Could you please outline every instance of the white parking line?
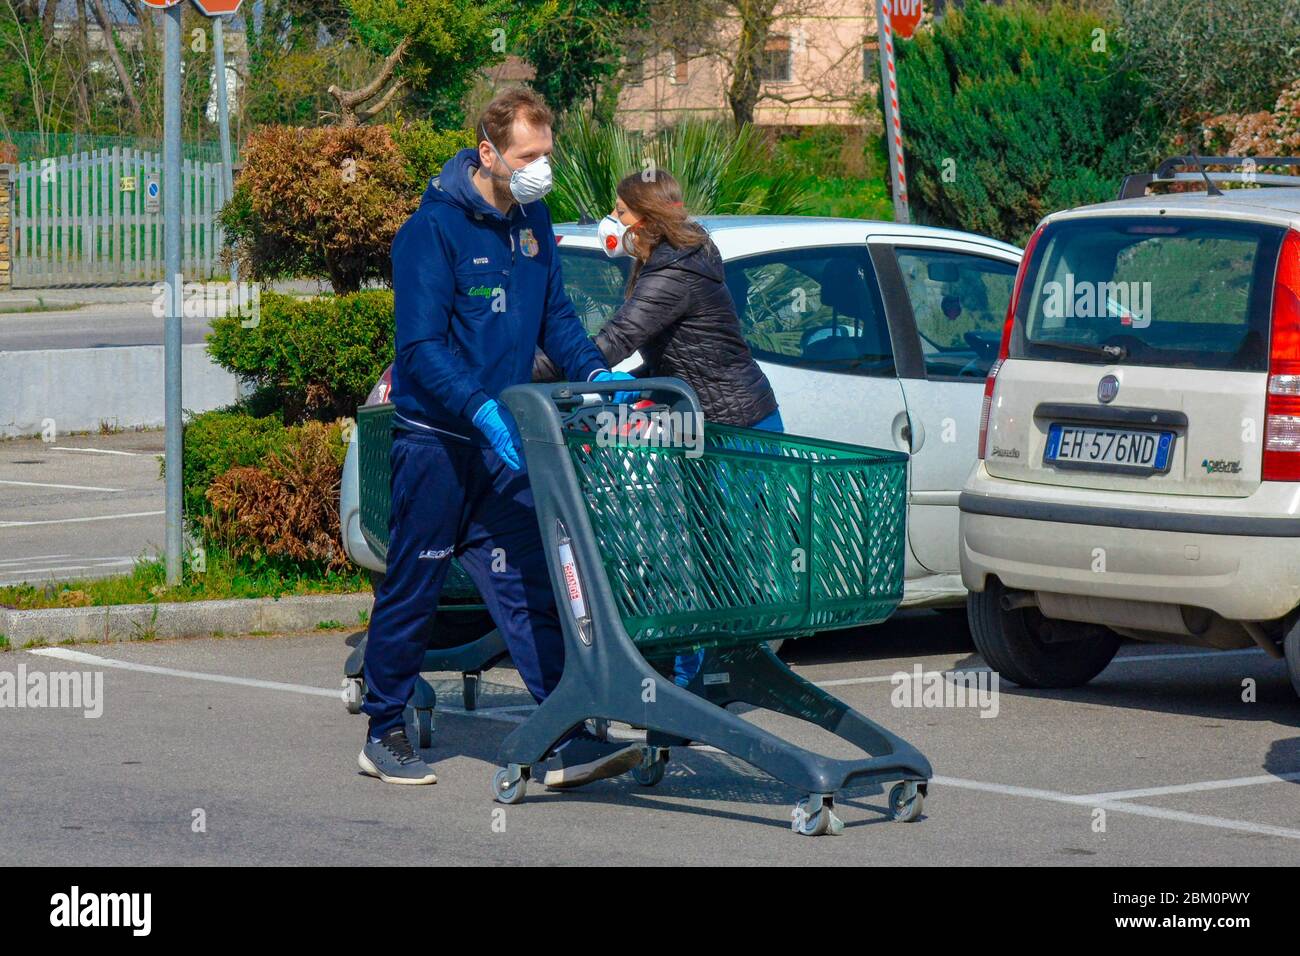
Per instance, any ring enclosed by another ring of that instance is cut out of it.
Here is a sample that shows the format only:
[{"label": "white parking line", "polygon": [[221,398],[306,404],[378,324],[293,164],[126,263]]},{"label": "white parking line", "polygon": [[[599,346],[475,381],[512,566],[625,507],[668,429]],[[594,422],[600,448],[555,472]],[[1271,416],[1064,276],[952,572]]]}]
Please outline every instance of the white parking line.
[{"label": "white parking line", "polygon": [[[1117,798],[1129,796],[1156,796],[1168,793],[1195,792],[1300,778],[1299,772],[1272,775],[1098,794],[1073,795],[1045,789],[1002,784],[938,775],[931,779],[935,785],[1100,809],[1126,814],[1296,840],[1300,840],[1300,830],[1131,803]],[[89,665],[316,696],[343,699],[343,690],[190,671],[111,659],[65,648],[38,648],[32,654]],[[528,718],[516,712],[531,710],[532,705],[514,705],[500,708],[480,708],[472,712],[450,707],[446,709],[464,716],[518,723]]]},{"label": "white parking line", "polygon": [[21,565],[25,563],[60,559],[74,557],[70,554],[53,554],[47,555],[31,556],[15,559],[0,560],[0,568],[12,565]]},{"label": "white parking line", "polygon": [[102,492],[119,492],[123,489],[103,487],[48,483],[0,479],[0,485],[6,485],[30,487],[69,490],[78,490]]},{"label": "white parking line", "polygon": [[88,448],[65,446],[51,446],[49,450],[103,454],[135,457],[141,453],[137,453],[115,450]]},{"label": "white parking line", "polygon": [[330,689],[304,685],[181,670],[112,659],[64,648],[40,648],[30,651],[34,654],[88,665],[128,670],[159,675],[297,693],[313,696],[331,697],[342,701],[342,688]]},{"label": "white parking line", "polygon": [[1300,772],[1287,772],[1289,773],[1270,774],[1186,784],[1101,793],[1088,795],[1088,799],[1106,801],[1120,800],[1185,793],[1210,791],[1283,782],[1300,781]]},{"label": "white parking line", "polygon": [[1088,795],[1074,795],[1039,789],[997,784],[944,776],[934,776],[931,781],[936,785],[987,792],[1010,796],[1022,797],[1154,818],[1291,839],[1300,841],[1300,830],[1186,812],[1114,800],[1100,800]]},{"label": "white parking line", "polygon": [[88,522],[125,519],[163,515],[165,510],[154,511],[74,518],[25,521],[0,521],[0,528]]}]

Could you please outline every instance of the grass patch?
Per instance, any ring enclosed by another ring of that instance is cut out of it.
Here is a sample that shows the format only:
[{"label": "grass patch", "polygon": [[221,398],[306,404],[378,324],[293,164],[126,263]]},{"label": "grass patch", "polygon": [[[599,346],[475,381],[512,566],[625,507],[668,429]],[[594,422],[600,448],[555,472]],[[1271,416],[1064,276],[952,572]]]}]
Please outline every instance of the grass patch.
[{"label": "grass patch", "polygon": [[332,620],[319,621],[315,626],[315,630],[335,630],[343,628],[344,626],[340,621],[330,619]]},{"label": "grass patch", "polygon": [[283,562],[238,560],[215,548],[206,552],[206,569],[199,573],[186,566],[179,585],[167,587],[164,561],[154,559],[140,560],[129,574],[44,585],[24,584],[0,588],[0,605],[22,610],[65,607],[184,602],[208,600],[348,593],[368,590],[368,578],[362,570],[351,568],[344,572],[330,572]]},{"label": "grass patch", "polygon": [[4,651],[8,650],[10,646],[9,641],[6,635],[0,633],[0,651]]},{"label": "grass patch", "polygon": [[73,311],[83,308],[84,303],[46,303],[42,297],[37,297],[35,305],[25,303],[0,306],[0,315],[15,314],[29,314],[59,311]]}]

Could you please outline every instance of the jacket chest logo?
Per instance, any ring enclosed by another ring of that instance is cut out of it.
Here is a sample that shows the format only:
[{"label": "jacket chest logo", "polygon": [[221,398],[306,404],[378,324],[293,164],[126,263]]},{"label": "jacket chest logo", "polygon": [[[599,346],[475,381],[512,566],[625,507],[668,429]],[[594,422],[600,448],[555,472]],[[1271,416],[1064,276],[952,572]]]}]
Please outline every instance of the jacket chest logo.
[{"label": "jacket chest logo", "polygon": [[527,257],[535,257],[539,251],[539,245],[531,228],[525,228],[520,230],[519,235],[519,247],[522,254]]}]

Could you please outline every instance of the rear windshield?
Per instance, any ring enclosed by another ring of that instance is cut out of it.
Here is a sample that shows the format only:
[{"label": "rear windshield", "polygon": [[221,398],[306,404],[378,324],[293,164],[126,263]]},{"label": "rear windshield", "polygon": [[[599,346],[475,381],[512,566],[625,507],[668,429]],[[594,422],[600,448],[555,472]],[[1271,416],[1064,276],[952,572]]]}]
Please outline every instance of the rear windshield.
[{"label": "rear windshield", "polygon": [[1077,362],[1115,363],[1251,371],[1266,371],[1273,279],[1284,230],[1280,227],[1220,220],[1164,217],[1108,217],[1064,221],[1049,225],[1040,238],[1020,297],[1010,355],[1017,357]]}]

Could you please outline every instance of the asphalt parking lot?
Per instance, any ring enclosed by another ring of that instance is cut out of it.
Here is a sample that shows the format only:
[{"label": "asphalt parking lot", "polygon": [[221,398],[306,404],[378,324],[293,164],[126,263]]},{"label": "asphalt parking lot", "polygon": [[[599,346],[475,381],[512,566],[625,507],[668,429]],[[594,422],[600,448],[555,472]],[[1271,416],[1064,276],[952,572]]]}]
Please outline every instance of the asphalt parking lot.
[{"label": "asphalt parking lot", "polygon": [[161,430],[112,434],[59,436],[53,443],[36,438],[0,441],[0,585],[122,574],[140,557],[153,557],[162,549],[164,529],[164,488],[157,458],[162,453],[164,436]]},{"label": "asphalt parking lot", "polygon": [[[884,793],[873,787],[853,790],[836,805],[847,826],[842,836],[807,838],[791,833],[791,809],[801,794],[719,752],[677,750],[663,783],[649,790],[624,777],[565,794],[533,785],[524,803],[503,808],[488,795],[496,746],[530,707],[510,669],[491,671],[480,711],[461,710],[459,680],[448,674],[434,679],[441,698],[431,759],[441,779],[435,787],[392,787],[359,775],[355,763],[365,719],[347,714],[338,695],[343,658],[358,635],[345,632],[12,651],[0,657],[0,670],[102,672],[103,714],[92,720],[73,710],[17,709],[1,712],[0,761],[12,769],[0,790],[0,864],[653,864],[1083,865],[1296,865],[1300,858],[1300,708],[1282,664],[1256,651],[1217,653],[1173,646],[1125,645],[1116,661],[1087,688],[1057,692],[1024,691],[1003,684],[988,718],[977,708],[891,706],[894,674],[921,666],[926,673],[981,667],[959,618],[911,611],[875,629],[808,638],[784,651],[792,667],[919,746],[937,773],[921,820],[906,825],[886,818]],[[802,744],[840,753],[816,731],[791,720],[758,715],[754,720]],[[1243,703],[1243,681],[1253,682],[1255,702]]]}]

